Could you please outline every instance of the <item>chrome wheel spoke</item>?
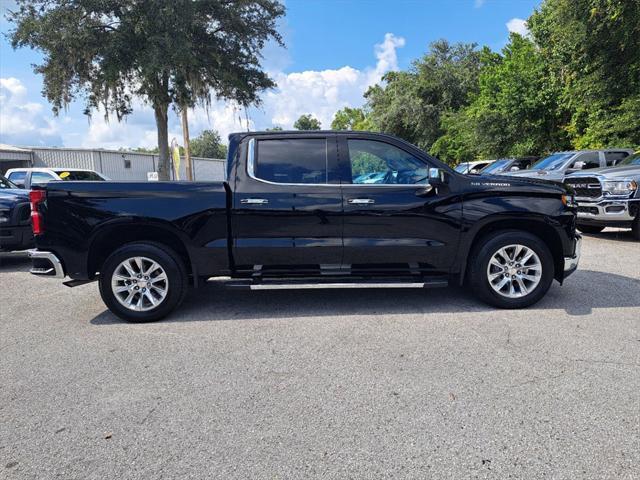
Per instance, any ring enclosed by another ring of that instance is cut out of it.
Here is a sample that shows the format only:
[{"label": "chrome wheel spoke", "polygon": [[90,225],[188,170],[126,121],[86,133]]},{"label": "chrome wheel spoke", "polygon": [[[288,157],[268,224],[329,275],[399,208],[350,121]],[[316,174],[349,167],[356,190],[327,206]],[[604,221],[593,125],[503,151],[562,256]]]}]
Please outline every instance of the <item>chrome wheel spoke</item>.
[{"label": "chrome wheel spoke", "polygon": [[537,253],[531,248],[525,245],[517,244],[504,246],[496,251],[489,260],[487,267],[487,279],[492,289],[500,295],[509,298],[520,298],[528,295],[536,289],[542,279],[542,263]]},{"label": "chrome wheel spoke", "polygon": [[529,292],[528,291],[522,279],[518,277],[517,276],[515,280],[520,290],[520,294],[521,293],[525,295]]},{"label": "chrome wheel spoke", "polygon": [[119,264],[112,275],[111,286],[113,294],[119,303],[131,311],[147,311],[152,310],[164,302],[168,294],[169,280],[164,268],[158,262],[146,257],[130,257]]}]

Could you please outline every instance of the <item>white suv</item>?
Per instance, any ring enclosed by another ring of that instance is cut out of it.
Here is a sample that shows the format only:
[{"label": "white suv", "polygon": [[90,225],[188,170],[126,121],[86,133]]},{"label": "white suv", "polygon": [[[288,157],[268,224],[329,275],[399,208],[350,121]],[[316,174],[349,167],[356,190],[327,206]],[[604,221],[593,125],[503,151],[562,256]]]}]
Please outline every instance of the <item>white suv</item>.
[{"label": "white suv", "polygon": [[14,168],[6,170],[5,177],[21,188],[30,189],[32,186],[43,185],[53,180],[80,181],[106,181],[110,179],[105,176],[95,171],[85,169],[53,168]]}]

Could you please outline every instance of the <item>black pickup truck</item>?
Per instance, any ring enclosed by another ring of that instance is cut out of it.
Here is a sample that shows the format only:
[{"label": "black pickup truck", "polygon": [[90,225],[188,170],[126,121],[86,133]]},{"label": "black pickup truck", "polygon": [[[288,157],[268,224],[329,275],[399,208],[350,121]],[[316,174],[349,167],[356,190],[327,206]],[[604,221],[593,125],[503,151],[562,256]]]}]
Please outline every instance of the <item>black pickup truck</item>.
[{"label": "black pickup truck", "polygon": [[32,251],[32,274],[71,278],[66,284],[72,286],[97,279],[104,303],[117,315],[129,321],[150,321],[164,317],[181,303],[190,284],[196,287],[211,277],[227,277],[228,285],[247,289],[362,286],[389,287],[435,287],[464,283],[483,300],[497,307],[516,308],[532,305],[544,295],[554,279],[561,282],[578,267],[581,237],[576,232],[576,211],[571,194],[561,185],[539,180],[462,175],[412,145],[389,135],[360,132],[250,132],[230,135],[226,182],[203,183],[165,182],[134,183],[120,182],[53,182],[31,193],[32,216],[37,249]]},{"label": "black pickup truck", "polygon": [[20,188],[0,174],[0,252],[4,251],[23,250],[33,247],[33,237],[30,219],[30,209],[28,192]]}]

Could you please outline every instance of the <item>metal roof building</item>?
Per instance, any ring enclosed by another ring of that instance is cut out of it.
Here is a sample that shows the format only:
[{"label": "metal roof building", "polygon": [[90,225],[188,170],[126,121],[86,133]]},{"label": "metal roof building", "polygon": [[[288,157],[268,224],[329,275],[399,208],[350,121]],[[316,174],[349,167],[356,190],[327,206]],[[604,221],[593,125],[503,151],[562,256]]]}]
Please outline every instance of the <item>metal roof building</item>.
[{"label": "metal roof building", "polygon": [[[9,168],[28,167],[49,167],[78,168],[94,170],[104,174],[112,180],[135,181],[146,181],[148,172],[157,171],[158,155],[153,154],[125,151],[94,149],[82,149],[39,147],[17,147],[0,143],[0,172],[4,174]],[[225,178],[225,160],[208,158],[192,157],[194,174],[194,180],[201,181],[219,181]],[[180,179],[186,179],[185,163],[183,158],[180,165]],[[170,177],[174,179],[173,170]]]}]

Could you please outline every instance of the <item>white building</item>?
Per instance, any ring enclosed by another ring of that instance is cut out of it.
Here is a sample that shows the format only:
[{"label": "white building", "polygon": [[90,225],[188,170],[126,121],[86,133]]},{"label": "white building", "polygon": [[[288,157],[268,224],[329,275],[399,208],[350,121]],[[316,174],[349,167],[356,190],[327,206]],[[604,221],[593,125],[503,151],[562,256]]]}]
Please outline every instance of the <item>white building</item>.
[{"label": "white building", "polygon": [[[158,155],[135,152],[95,149],[97,150],[83,149],[35,147],[17,147],[0,143],[0,173],[4,174],[9,168],[26,167],[53,167],[90,169],[102,173],[113,180],[138,181],[146,181],[148,172],[157,171]],[[225,160],[208,158],[193,157],[194,180],[201,181],[222,181],[225,177]],[[180,180],[186,179],[185,163],[183,158],[180,164]],[[170,177],[174,179],[173,170]]]}]

